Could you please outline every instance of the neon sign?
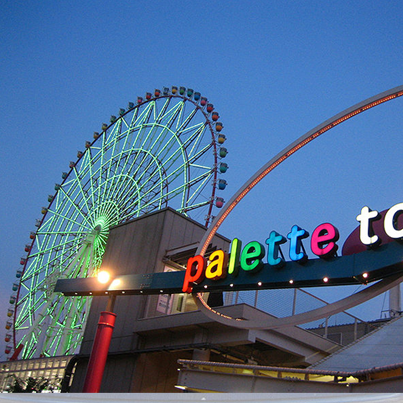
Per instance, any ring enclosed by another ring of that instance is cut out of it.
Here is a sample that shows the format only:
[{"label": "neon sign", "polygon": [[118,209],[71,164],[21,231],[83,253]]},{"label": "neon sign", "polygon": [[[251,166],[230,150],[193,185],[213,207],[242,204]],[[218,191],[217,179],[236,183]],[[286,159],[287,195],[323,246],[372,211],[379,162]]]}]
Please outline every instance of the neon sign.
[{"label": "neon sign", "polygon": [[[193,292],[193,287],[198,286],[206,280],[212,282],[237,277],[242,274],[255,275],[263,270],[269,272],[272,278],[269,282],[274,283],[276,275],[280,280],[283,267],[287,264],[289,274],[293,274],[299,266],[306,266],[309,261],[302,241],[309,237],[309,232],[294,224],[286,237],[273,230],[265,241],[266,247],[258,241],[251,241],[242,248],[242,242],[236,238],[232,240],[230,254],[218,249],[210,255],[208,259],[200,255],[192,257],[188,261],[182,288],[183,292],[189,293]],[[339,232],[336,227],[329,223],[323,223],[316,227],[312,233],[310,241],[310,248],[312,253],[324,261],[334,262],[338,248]],[[379,212],[364,205],[356,219],[360,223],[359,239],[369,249],[374,249],[382,243],[382,239],[373,230],[373,222],[382,218]],[[391,207],[386,213],[384,219],[384,230],[387,236],[396,240],[403,239],[403,229],[397,229],[397,219],[403,212],[403,202]],[[358,277],[353,273],[347,274],[341,270],[338,275],[332,277],[333,281],[329,283],[329,275],[322,275],[322,281],[326,284],[349,284],[349,277],[356,279]],[[285,261],[281,246],[288,242],[289,246],[288,250],[290,262]],[[359,274],[361,281],[367,281],[370,274],[366,271]],[[294,284],[294,279],[289,278],[288,285]],[[380,278],[379,272],[371,280]],[[259,281],[256,285],[260,286],[264,283]],[[295,261],[298,265],[289,265]],[[310,278],[314,279],[315,275],[311,274]],[[317,264],[316,267],[325,267]],[[266,262],[263,260],[267,254]],[[322,269],[324,274],[327,269]],[[360,270],[357,266],[354,270]]]}]

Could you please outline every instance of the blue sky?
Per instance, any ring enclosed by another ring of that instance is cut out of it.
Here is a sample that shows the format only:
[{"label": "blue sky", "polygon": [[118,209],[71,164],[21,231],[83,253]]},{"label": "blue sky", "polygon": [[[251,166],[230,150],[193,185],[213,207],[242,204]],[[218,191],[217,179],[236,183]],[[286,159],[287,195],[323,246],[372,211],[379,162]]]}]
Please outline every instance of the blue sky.
[{"label": "blue sky", "polygon": [[[45,1],[3,2],[0,18],[0,102],[2,115],[0,192],[1,196],[0,257],[1,323],[5,322],[8,296],[29,234],[54,188],[76,153],[109,116],[148,91],[172,85],[190,87],[200,92],[213,102],[224,124],[229,153],[226,160],[230,167],[225,177],[229,185],[222,195],[226,200],[261,166],[284,147],[321,122],[365,98],[402,84],[403,41],[401,23],[403,8],[401,1],[230,1],[185,2],[181,1]],[[294,223],[311,232],[320,222],[329,221],[340,229],[341,243],[357,225],[355,218],[365,204],[380,211],[402,201],[401,154],[403,143],[403,99],[398,99],[360,115],[332,130],[282,164],[249,194],[221,227],[221,232],[228,237],[264,241],[272,229],[286,235]],[[383,302],[379,300],[360,314],[366,319],[378,318]],[[336,299],[345,291],[333,290],[325,298]]]}]

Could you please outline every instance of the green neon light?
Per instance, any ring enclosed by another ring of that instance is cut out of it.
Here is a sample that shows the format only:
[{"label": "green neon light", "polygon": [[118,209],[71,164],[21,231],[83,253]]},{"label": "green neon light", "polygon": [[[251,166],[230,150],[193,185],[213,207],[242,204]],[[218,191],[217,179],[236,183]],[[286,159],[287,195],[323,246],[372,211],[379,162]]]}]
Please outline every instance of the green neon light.
[{"label": "green neon light", "polygon": [[[70,304],[50,291],[54,276],[73,277],[91,275],[100,267],[110,227],[148,212],[164,208],[167,202],[174,208],[184,213],[210,205],[212,198],[203,194],[214,175],[213,138],[202,112],[189,102],[181,98],[161,97],[133,109],[122,116],[87,149],[59,187],[38,230],[21,282],[15,325],[18,341],[24,340],[23,358],[29,358],[41,354],[48,356],[73,352],[80,344],[86,321],[86,314],[80,314],[81,309],[88,313],[91,299],[76,298]],[[38,340],[43,340],[43,346],[37,346]],[[46,326],[45,317],[52,323]],[[88,241],[89,247],[82,247]]]}]

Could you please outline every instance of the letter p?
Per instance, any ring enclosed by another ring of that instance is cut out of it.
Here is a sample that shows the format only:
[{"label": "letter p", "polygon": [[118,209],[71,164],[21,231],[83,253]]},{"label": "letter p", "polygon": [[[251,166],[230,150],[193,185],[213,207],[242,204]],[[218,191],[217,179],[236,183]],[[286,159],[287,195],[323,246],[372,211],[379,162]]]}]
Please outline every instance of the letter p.
[{"label": "letter p", "polygon": [[187,293],[191,293],[193,288],[192,284],[197,282],[197,284],[203,281],[205,276],[206,259],[200,255],[196,256],[188,259],[187,267],[184,281],[182,291]]}]

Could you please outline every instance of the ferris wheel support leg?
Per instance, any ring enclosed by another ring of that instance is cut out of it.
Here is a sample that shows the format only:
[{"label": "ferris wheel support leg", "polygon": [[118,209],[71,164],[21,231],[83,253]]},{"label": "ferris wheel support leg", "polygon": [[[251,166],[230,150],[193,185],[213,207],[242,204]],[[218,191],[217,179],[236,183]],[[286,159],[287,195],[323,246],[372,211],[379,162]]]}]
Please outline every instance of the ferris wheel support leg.
[{"label": "ferris wheel support leg", "polygon": [[83,391],[85,393],[98,393],[100,389],[101,384],[108,353],[114,327],[116,317],[115,313],[107,311],[101,312],[96,334],[88,365]]}]

